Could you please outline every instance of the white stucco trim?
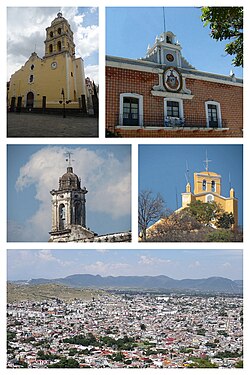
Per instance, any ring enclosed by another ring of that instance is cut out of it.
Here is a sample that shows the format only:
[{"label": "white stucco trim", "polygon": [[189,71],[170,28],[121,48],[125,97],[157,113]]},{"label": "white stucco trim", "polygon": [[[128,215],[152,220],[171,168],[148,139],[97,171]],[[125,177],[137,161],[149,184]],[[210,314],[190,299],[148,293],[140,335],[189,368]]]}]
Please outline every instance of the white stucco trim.
[{"label": "white stucco trim", "polygon": [[189,100],[193,98],[195,96],[193,95],[188,94],[174,93],[159,91],[151,90],[152,97],[153,96],[157,96],[167,98],[175,98],[176,101],[180,99],[189,99]]},{"label": "white stucco trim", "polygon": [[135,93],[121,93],[120,96],[120,106],[119,115],[120,113],[119,120],[119,125],[122,126],[123,126],[123,98],[127,97],[131,97],[139,99],[139,126],[143,126],[143,96],[139,94]]},{"label": "white stucco trim", "polygon": [[[156,74],[161,73],[163,73],[164,70],[159,68],[155,68],[151,66],[146,66],[138,65],[138,60],[136,65],[135,63],[134,65],[129,63],[112,61],[106,61],[106,66],[111,67],[119,68],[124,69],[136,71],[140,71],[152,73]],[[143,61],[143,64],[148,62]],[[150,62],[150,65],[152,65],[152,62]]]},{"label": "white stucco trim", "polygon": [[[197,72],[197,75],[195,75],[191,73],[182,73],[183,77],[191,79],[193,79],[210,82],[217,83],[234,86],[243,87],[243,83],[230,81],[224,80],[219,78],[205,77],[207,76],[198,75],[199,73],[199,71],[195,71]],[[201,71],[202,74],[207,73]],[[225,77],[227,77],[226,75]]]},{"label": "white stucco trim", "polygon": [[[124,59],[124,62],[120,57],[121,61],[114,61],[106,60],[106,66],[108,67],[112,67],[129,70],[146,72],[151,73],[163,73],[164,69],[153,67],[152,68],[152,62],[149,62],[144,60],[142,61],[143,65],[140,65],[140,60],[134,60]],[[210,74],[208,73],[203,71],[195,70],[195,74],[192,74],[192,72],[188,73],[183,73],[182,71],[182,76],[183,78],[187,78],[210,82],[218,83],[228,85],[234,86],[243,87],[243,83],[239,82],[234,82],[230,80],[228,80],[221,78],[220,78],[219,74],[217,79],[217,77],[211,77],[203,75],[205,74]],[[228,79],[228,76],[223,76],[223,75],[220,77],[224,77]],[[131,61],[130,63],[126,62],[127,61]],[[147,64],[151,65],[151,66],[147,66]]]}]

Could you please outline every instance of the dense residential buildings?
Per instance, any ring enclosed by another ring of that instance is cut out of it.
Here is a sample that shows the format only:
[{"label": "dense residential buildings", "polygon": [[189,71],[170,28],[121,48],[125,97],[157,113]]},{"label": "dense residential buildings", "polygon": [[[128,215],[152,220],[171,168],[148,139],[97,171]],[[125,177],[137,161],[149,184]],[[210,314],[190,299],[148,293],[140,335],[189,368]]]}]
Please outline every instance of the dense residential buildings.
[{"label": "dense residential buildings", "polygon": [[243,356],[243,338],[242,321],[243,301],[241,295],[223,295],[209,294],[205,295],[171,294],[159,294],[127,291],[118,293],[101,291],[91,299],[85,300],[73,299],[69,302],[65,302],[57,298],[40,301],[35,300],[8,303],[7,315],[8,325],[8,356],[7,367],[12,368],[28,367],[33,368],[46,368],[67,360],[71,359],[79,367],[101,368],[105,367],[114,368],[165,368],[210,367],[229,368],[240,366]]}]

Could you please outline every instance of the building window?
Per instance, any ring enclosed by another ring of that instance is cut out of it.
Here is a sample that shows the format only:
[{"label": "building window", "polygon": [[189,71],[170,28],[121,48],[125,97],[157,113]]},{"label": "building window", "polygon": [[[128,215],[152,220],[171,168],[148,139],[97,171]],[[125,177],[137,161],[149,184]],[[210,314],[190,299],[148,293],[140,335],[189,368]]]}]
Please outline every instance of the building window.
[{"label": "building window", "polygon": [[50,31],[50,36],[52,39],[53,35],[53,31]]},{"label": "building window", "polygon": [[178,117],[179,119],[179,102],[172,101],[168,101],[167,104],[167,116],[172,117]]},{"label": "building window", "polygon": [[214,196],[212,194],[208,194],[207,196],[206,194],[206,202],[209,203],[214,201]]},{"label": "building window", "polygon": [[126,93],[122,93],[124,94],[120,94],[120,105],[119,124],[125,126],[142,126],[143,124],[143,96],[138,94]]},{"label": "building window", "polygon": [[60,36],[61,32],[61,28],[58,28],[58,33]]},{"label": "building window", "polygon": [[203,180],[202,185],[202,190],[205,191],[206,191],[206,180]]},{"label": "building window", "polygon": [[30,68],[32,71],[34,68],[34,64],[32,64]]},{"label": "building window", "polygon": [[53,51],[53,47],[51,43],[49,46],[49,52],[52,53]]},{"label": "building window", "polygon": [[220,103],[213,101],[208,101],[205,103],[206,117],[207,127],[214,128],[221,128],[222,126],[221,111],[220,107]]},{"label": "building window", "polygon": [[61,50],[61,41],[58,41],[57,46],[57,51],[60,52]]},{"label": "building window", "polygon": [[30,75],[29,79],[29,83],[32,83],[34,80],[34,76],[32,75]]},{"label": "building window", "polygon": [[214,192],[216,191],[216,185],[215,181],[212,181],[211,184],[211,191]]},{"label": "building window", "polygon": [[181,99],[177,99],[165,98],[164,101],[164,125],[168,127],[169,126],[173,126],[184,125],[185,119],[184,120],[183,106],[183,102]]}]

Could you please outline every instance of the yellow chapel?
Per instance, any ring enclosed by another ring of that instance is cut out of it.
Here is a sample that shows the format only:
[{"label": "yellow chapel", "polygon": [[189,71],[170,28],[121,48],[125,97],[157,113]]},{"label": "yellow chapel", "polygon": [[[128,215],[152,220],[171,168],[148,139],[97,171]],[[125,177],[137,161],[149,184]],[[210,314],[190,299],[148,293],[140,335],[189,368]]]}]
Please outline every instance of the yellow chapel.
[{"label": "yellow chapel", "polygon": [[[178,209],[172,213],[178,213],[189,206],[192,203],[196,201],[200,201],[204,203],[214,202],[220,205],[221,208],[227,213],[232,213],[234,217],[234,223],[231,228],[238,228],[238,200],[235,196],[235,192],[233,188],[230,188],[229,197],[225,197],[221,195],[222,185],[222,178],[220,174],[208,170],[208,163],[209,161],[206,157],[206,164],[205,171],[198,172],[194,172],[194,189],[192,193],[192,191],[190,182],[188,181],[186,185],[186,189],[184,193],[182,193],[182,206]],[[153,237],[157,234],[157,230],[161,228],[161,226],[171,221],[171,215],[167,218],[165,217],[160,219],[146,229],[147,237]],[[142,239],[142,234],[139,235],[139,241],[143,240]]]},{"label": "yellow chapel", "polygon": [[10,111],[33,110],[41,110],[62,108],[62,103],[67,103],[67,109],[81,108],[83,112],[88,112],[88,91],[86,88],[84,66],[83,61],[81,57],[75,58],[75,46],[73,38],[73,33],[67,20],[63,17],[60,11],[52,22],[50,26],[46,28],[45,51],[43,58],[39,57],[34,51],[23,66],[11,76],[9,85],[8,98],[8,106]]}]

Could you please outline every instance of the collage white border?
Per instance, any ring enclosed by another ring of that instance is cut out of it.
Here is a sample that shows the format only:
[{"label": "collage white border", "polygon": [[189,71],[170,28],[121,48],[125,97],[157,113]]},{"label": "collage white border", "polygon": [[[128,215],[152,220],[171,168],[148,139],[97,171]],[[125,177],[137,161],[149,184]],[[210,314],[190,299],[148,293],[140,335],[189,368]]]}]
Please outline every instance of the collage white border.
[{"label": "collage white border", "polygon": [[[250,130],[248,126],[248,122],[250,111],[250,106],[248,102],[250,97],[250,84],[248,67],[249,63],[249,51],[250,5],[248,0],[239,1],[225,0],[216,1],[200,0],[197,5],[195,0],[179,0],[171,1],[155,0],[154,2],[138,0],[130,0],[124,1],[114,0],[74,1],[56,0],[52,3],[47,0],[31,2],[30,1],[2,0],[0,7],[0,25],[2,26],[0,35],[1,47],[2,69],[0,89],[0,112],[1,124],[0,128],[1,194],[2,199],[6,204],[2,204],[2,208],[0,212],[1,231],[0,242],[1,246],[0,261],[1,266],[0,279],[0,290],[2,298],[0,309],[0,335],[1,339],[0,346],[0,374],[13,374],[20,371],[24,374],[33,374],[37,370],[27,369],[19,370],[6,369],[6,279],[7,275],[6,258],[7,249],[58,249],[83,248],[81,244],[67,244],[35,243],[7,243],[7,229],[6,220],[7,214],[7,161],[6,157],[7,149],[7,144],[46,144],[46,138],[6,138],[6,58],[7,54],[6,45],[6,33],[7,29],[6,18],[6,8],[13,6],[19,7],[28,6],[36,7],[41,6],[45,7],[64,6],[95,6],[99,8],[99,23],[100,27],[99,42],[99,78],[100,90],[99,95],[100,101],[99,116],[99,138],[70,138],[49,138],[51,144],[100,144],[104,143],[115,144],[132,144],[132,234],[137,233],[138,183],[138,144],[152,144],[152,139],[143,138],[139,139],[128,138],[114,139],[105,139],[105,12],[105,7],[120,6],[156,7],[185,6],[244,6],[244,16],[245,20],[244,29],[244,119],[244,138],[225,138],[211,139],[207,138],[197,139],[174,139],[174,144],[243,144],[244,158],[244,179],[243,183],[244,187],[243,195],[244,203],[244,243],[231,243],[222,247],[226,249],[243,249],[244,269],[243,273],[244,289],[244,369],[223,369],[223,374],[227,375],[233,371],[244,375],[250,373],[250,340],[247,335],[250,334],[250,325],[248,321],[250,314],[250,300],[248,296],[250,292],[250,278],[248,268],[250,264],[250,229],[249,214],[247,210],[250,206],[246,201],[248,197],[249,179],[248,163],[250,163]],[[165,243],[156,245],[158,249],[205,249],[218,248],[217,244],[182,243]],[[119,249],[151,249],[153,244],[138,244],[137,239],[133,236],[132,244],[124,243],[119,244]],[[121,374],[121,372],[141,374],[149,373],[149,369],[136,370],[118,369],[120,370],[111,369],[113,374]],[[87,244],[86,249],[106,248],[117,249],[117,244],[92,244]],[[39,374],[56,373],[76,372],[82,370],[64,369],[56,370],[39,369]],[[201,369],[188,369],[189,373],[195,370],[195,374],[203,374],[208,371],[218,374],[221,370]],[[99,369],[83,370],[94,375],[106,374],[111,370]],[[153,143],[162,144],[173,144],[173,138],[165,139],[153,139]],[[167,370],[157,369],[157,373],[166,374]],[[182,373],[183,369],[175,369],[174,372]]]}]

